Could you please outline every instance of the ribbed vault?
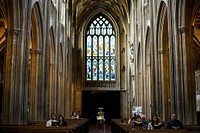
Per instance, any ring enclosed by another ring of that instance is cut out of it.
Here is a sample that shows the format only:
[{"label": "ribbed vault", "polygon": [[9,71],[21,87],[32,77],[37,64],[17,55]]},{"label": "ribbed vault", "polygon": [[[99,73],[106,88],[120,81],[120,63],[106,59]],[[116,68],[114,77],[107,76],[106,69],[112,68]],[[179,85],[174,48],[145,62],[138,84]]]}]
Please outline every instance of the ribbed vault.
[{"label": "ribbed vault", "polygon": [[77,26],[82,22],[84,21],[87,15],[95,11],[100,8],[107,11],[112,14],[115,18],[117,20],[122,20],[124,22],[128,21],[129,23],[129,4],[130,4],[129,0],[75,0],[72,4],[73,11],[72,9],[72,11],[73,21],[77,21],[73,23],[76,23],[77,25]]}]

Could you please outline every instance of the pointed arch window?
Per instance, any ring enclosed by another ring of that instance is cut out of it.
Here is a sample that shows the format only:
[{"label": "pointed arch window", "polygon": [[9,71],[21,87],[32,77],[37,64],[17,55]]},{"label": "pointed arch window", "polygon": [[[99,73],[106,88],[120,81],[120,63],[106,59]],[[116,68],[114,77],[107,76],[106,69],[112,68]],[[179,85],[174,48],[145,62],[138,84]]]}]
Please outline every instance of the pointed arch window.
[{"label": "pointed arch window", "polygon": [[115,31],[112,25],[106,18],[101,15],[100,15],[89,24],[86,34],[86,80],[89,81],[115,81],[116,79],[116,36]]}]

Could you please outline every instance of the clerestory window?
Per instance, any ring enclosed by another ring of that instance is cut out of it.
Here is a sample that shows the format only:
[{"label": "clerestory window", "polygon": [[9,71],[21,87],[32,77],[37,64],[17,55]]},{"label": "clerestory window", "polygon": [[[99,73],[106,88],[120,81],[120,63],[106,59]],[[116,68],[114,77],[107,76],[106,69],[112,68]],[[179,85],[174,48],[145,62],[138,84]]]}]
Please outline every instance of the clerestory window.
[{"label": "clerestory window", "polygon": [[86,80],[89,81],[115,81],[116,79],[116,36],[115,31],[112,25],[106,18],[101,15],[100,15],[89,24],[86,34]]}]

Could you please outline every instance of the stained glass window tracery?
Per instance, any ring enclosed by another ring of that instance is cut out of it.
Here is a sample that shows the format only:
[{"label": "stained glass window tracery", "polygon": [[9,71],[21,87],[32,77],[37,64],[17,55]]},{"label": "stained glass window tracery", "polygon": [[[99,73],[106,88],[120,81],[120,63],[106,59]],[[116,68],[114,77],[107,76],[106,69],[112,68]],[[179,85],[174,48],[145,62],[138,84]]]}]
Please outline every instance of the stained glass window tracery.
[{"label": "stained glass window tracery", "polygon": [[101,15],[99,16],[93,20],[88,27],[86,34],[86,80],[89,81],[115,81],[116,79],[116,37],[115,32],[112,25],[106,18]]}]

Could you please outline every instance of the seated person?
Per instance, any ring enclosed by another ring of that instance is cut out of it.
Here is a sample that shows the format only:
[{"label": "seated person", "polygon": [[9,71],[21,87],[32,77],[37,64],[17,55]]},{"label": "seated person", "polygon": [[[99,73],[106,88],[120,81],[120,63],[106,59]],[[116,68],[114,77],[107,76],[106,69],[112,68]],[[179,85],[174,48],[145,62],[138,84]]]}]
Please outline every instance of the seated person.
[{"label": "seated person", "polygon": [[155,129],[160,129],[164,127],[164,125],[162,122],[161,124],[157,115],[153,115],[152,118],[151,122],[148,124],[148,130]]},{"label": "seated person", "polygon": [[181,121],[177,119],[178,115],[175,111],[172,115],[172,119],[167,123],[167,128],[170,129],[183,129],[183,126]]},{"label": "seated person", "polygon": [[58,122],[58,126],[67,126],[67,122],[65,121],[63,116],[61,115],[59,115],[58,120],[59,124]]},{"label": "seated person", "polygon": [[133,126],[132,124],[132,129],[143,129],[143,121],[142,123],[141,119],[139,115],[137,116],[136,117],[136,122],[135,120]]},{"label": "seated person", "polygon": [[58,120],[57,122],[55,113],[52,113],[51,115],[51,119],[47,121],[46,126],[46,127],[57,126],[58,126]]},{"label": "seated person", "polygon": [[146,120],[146,116],[144,114],[141,116],[141,120],[143,124],[143,128],[146,129],[148,128],[148,123],[150,123]]},{"label": "seated person", "polygon": [[135,120],[136,122],[136,114],[134,113],[128,121],[128,125],[129,124],[133,125],[134,123]]}]

